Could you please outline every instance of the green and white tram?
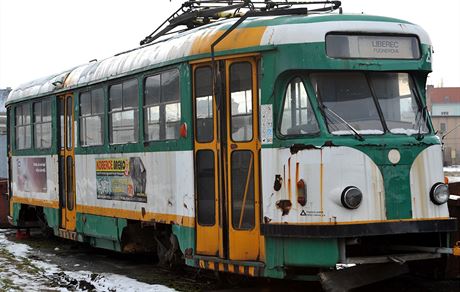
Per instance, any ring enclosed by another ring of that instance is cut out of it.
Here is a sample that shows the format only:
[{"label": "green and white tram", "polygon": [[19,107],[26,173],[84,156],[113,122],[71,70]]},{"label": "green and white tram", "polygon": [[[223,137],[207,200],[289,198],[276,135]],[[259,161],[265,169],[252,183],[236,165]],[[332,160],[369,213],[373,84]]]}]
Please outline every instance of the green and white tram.
[{"label": "green and white tram", "polygon": [[[362,264],[431,259],[439,257],[439,247],[449,247],[448,233],[457,228],[447,209],[448,193],[442,170],[441,144],[435,134],[426,109],[425,87],[427,75],[431,70],[432,47],[428,34],[418,26],[402,20],[375,16],[330,13],[317,15],[297,9],[258,9],[252,7],[245,16],[216,20],[200,26],[194,17],[195,27],[145,44],[139,48],[21,85],[10,94],[7,103],[9,123],[10,219],[15,226],[26,226],[40,222],[59,236],[89,243],[97,247],[127,252],[157,250],[162,261],[173,263],[185,258],[186,265],[218,271],[277,278],[314,279],[319,272],[336,268],[337,264]],[[233,1],[231,8],[246,7],[249,1]],[[191,1],[184,7],[209,13],[215,10],[199,10]],[[338,7],[336,2],[325,2],[333,10]]]}]

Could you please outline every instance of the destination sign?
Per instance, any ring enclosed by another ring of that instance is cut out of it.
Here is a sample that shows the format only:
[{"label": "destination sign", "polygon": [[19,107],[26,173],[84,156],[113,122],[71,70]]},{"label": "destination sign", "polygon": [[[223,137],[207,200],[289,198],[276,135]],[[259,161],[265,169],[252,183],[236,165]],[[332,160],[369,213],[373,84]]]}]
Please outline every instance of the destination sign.
[{"label": "destination sign", "polygon": [[326,47],[327,55],[334,58],[354,58],[377,59],[420,59],[420,46],[417,38],[413,36],[381,36],[359,35],[349,35],[331,34],[326,36]]}]

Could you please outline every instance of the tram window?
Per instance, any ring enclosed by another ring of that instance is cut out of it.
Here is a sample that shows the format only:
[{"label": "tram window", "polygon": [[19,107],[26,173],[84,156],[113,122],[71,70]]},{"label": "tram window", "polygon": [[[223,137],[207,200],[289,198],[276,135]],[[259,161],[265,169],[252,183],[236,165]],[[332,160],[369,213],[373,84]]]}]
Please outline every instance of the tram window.
[{"label": "tram window", "polygon": [[319,128],[306,91],[302,81],[298,76],[290,81],[286,89],[284,100],[284,104],[281,121],[280,132],[283,135],[291,135],[314,134],[319,132]]},{"label": "tram window", "polygon": [[394,134],[405,134],[428,133],[426,113],[423,112],[415,95],[415,87],[408,73],[372,73],[368,75],[385,119],[386,124],[390,132]]},{"label": "tram window", "polygon": [[197,215],[198,223],[203,226],[211,226],[215,224],[215,169],[214,152],[211,150],[199,150],[196,154],[197,183],[197,195],[198,203],[197,205],[198,211]]},{"label": "tram window", "polygon": [[73,143],[72,138],[73,140],[73,135],[72,131],[73,127],[72,122],[73,124],[73,105],[72,96],[67,96],[66,99],[66,147],[69,151],[73,146]]},{"label": "tram window", "polygon": [[113,144],[118,144],[134,142],[138,141],[138,85],[136,79],[131,79],[115,85],[112,85],[109,90],[110,112],[109,111],[110,131],[110,142]]},{"label": "tram window", "polygon": [[80,94],[80,144],[83,146],[103,145],[104,114],[104,92],[102,88],[99,88]]},{"label": "tram window", "polygon": [[231,119],[232,141],[248,141],[252,140],[253,134],[253,130],[252,125],[253,121],[252,112],[253,114],[252,103],[252,67],[250,62],[241,62],[230,65],[230,80],[231,102]]},{"label": "tram window", "polygon": [[144,137],[146,141],[153,141],[179,139],[179,129],[181,117],[180,105],[179,70],[173,69],[161,73],[156,75],[147,77],[144,84]]},{"label": "tram window", "polygon": [[64,117],[65,113],[65,103],[63,99],[59,98],[58,99],[58,105],[59,115],[59,119],[60,125],[59,123],[60,133],[60,143],[59,148],[62,149],[65,147],[65,121]]},{"label": "tram window", "polygon": [[31,132],[31,127],[32,127],[31,123],[30,104],[26,103],[15,107],[15,113],[15,137],[16,149],[20,150],[23,149],[27,149],[31,148],[32,141]]},{"label": "tram window", "polygon": [[253,228],[255,223],[255,212],[254,189],[254,160],[253,153],[248,150],[242,150],[238,151],[234,151],[231,156],[231,189],[232,217],[232,224],[234,229],[243,230],[248,230]]},{"label": "tram window", "polygon": [[43,149],[50,148],[51,146],[51,103],[49,99],[48,100],[44,100],[40,102],[33,103],[34,119],[34,147],[38,149]]},{"label": "tram window", "polygon": [[195,102],[196,110],[195,108],[196,118],[196,129],[197,133],[196,137],[197,141],[203,143],[212,141],[214,136],[213,107],[212,84],[212,78],[211,67],[207,66],[205,67],[201,67],[196,69],[195,74]]},{"label": "tram window", "polygon": [[66,161],[66,172],[67,176],[66,181],[66,187],[67,203],[67,207],[69,211],[73,210],[74,206],[74,195],[73,197],[74,189],[74,175],[73,170],[74,172],[73,161],[72,156],[68,155]]},{"label": "tram window", "polygon": [[366,77],[363,73],[341,72],[333,72],[329,73],[319,73],[311,74],[312,84],[318,98],[324,107],[324,113],[327,123],[328,130],[335,135],[353,135],[350,125],[361,134],[366,134],[375,135],[384,133],[383,126]]}]

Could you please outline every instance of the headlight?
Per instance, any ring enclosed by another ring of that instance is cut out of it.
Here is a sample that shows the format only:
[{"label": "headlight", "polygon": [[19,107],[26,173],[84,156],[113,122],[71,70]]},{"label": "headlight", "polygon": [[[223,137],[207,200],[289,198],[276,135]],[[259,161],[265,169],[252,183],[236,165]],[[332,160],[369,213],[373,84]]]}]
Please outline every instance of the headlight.
[{"label": "headlight", "polygon": [[355,209],[359,207],[362,201],[363,196],[361,191],[356,187],[352,186],[348,186],[350,187],[345,188],[341,196],[341,201],[344,207],[348,209]]},{"label": "headlight", "polygon": [[437,205],[441,205],[447,202],[449,198],[449,194],[448,187],[446,184],[442,183],[436,183],[431,189],[430,194],[430,198],[433,203]]}]

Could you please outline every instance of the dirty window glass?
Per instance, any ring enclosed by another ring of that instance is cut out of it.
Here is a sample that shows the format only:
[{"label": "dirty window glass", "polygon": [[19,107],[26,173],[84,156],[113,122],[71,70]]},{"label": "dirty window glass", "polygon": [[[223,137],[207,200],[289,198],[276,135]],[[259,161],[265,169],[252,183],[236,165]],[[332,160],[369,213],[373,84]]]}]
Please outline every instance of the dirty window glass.
[{"label": "dirty window glass", "polygon": [[384,134],[383,126],[366,77],[363,73],[342,72],[338,73],[333,73],[319,73],[311,74],[311,81],[317,96],[322,105],[327,124],[328,130],[335,135],[349,135],[353,133],[349,126],[351,126],[361,134]]},{"label": "dirty window glass", "polygon": [[230,108],[231,114],[231,121],[232,141],[250,141],[253,137],[253,119],[252,115],[253,111],[252,106],[252,67],[250,62],[241,62],[230,65],[230,84],[231,104]]},{"label": "dirty window glass", "polygon": [[109,100],[110,110],[109,114],[110,130],[110,143],[115,144],[130,143],[137,142],[138,138],[138,84],[136,78],[122,82],[121,84],[112,85],[109,90]]},{"label": "dirty window glass", "polygon": [[410,135],[418,133],[428,133],[426,113],[423,112],[414,94],[416,92],[410,76],[406,73],[371,73],[369,78],[385,119],[386,124],[390,132],[396,134],[405,134]]},{"label": "dirty window glass", "polygon": [[254,182],[254,160],[253,153],[248,150],[241,150],[237,151],[234,151],[231,156],[231,188],[232,224],[234,229],[241,230],[248,230],[254,228],[255,220]]},{"label": "dirty window glass", "polygon": [[286,89],[280,131],[282,135],[291,135],[314,134],[319,132],[319,128],[303,83],[301,79],[298,77],[290,81]]},{"label": "dirty window glass", "polygon": [[197,141],[203,143],[212,141],[214,136],[213,109],[212,81],[211,67],[207,66],[205,67],[201,67],[196,69],[195,74],[195,102],[196,110],[195,108],[196,118],[196,129],[197,133],[196,137]]},{"label": "dirty window glass", "polygon": [[16,149],[20,150],[21,149],[27,149],[31,148],[32,141],[31,132],[31,126],[30,103],[26,103],[15,107],[15,118],[16,122],[15,129],[15,137]]},{"label": "dirty window glass", "polygon": [[104,113],[104,92],[102,88],[98,88],[81,94],[80,97],[80,144],[83,146],[103,145]]},{"label": "dirty window glass", "polygon": [[48,100],[44,100],[40,102],[33,103],[34,117],[34,147],[38,149],[43,149],[50,148],[51,146],[51,103],[49,99]]},{"label": "dirty window glass", "polygon": [[179,72],[176,68],[146,78],[144,85],[144,139],[147,141],[153,141],[179,139],[179,130],[181,117],[180,104]]}]

